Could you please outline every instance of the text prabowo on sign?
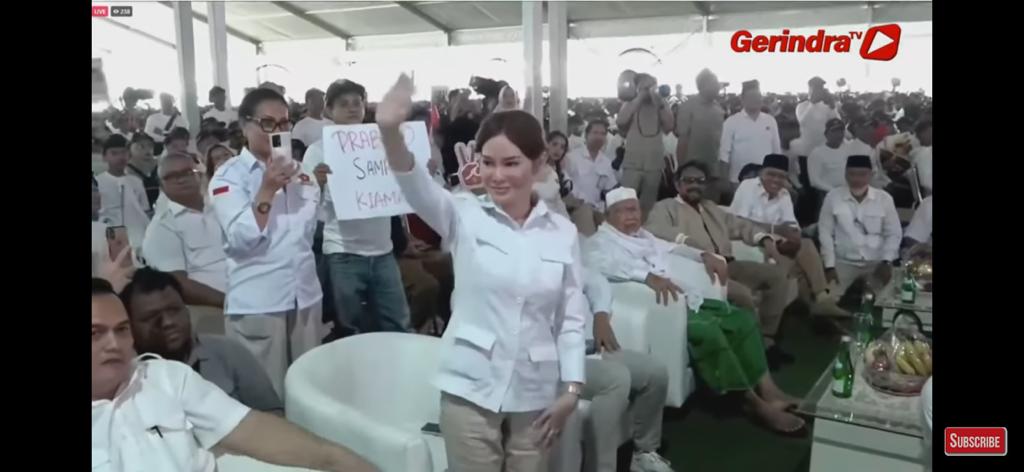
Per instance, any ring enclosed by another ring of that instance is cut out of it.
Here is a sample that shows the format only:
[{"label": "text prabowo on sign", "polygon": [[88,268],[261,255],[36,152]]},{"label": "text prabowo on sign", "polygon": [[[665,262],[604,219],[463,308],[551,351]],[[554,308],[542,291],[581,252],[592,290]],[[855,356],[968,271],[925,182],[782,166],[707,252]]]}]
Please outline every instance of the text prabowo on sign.
[{"label": "text prabowo on sign", "polygon": [[[324,128],[323,135],[324,161],[331,169],[327,182],[337,218],[341,220],[352,220],[400,215],[413,212],[392,174],[380,137],[378,124],[360,124],[356,125],[337,125]],[[402,123],[401,130],[407,146],[415,157],[416,165],[425,167],[430,158],[430,148],[425,124],[420,121]]]}]

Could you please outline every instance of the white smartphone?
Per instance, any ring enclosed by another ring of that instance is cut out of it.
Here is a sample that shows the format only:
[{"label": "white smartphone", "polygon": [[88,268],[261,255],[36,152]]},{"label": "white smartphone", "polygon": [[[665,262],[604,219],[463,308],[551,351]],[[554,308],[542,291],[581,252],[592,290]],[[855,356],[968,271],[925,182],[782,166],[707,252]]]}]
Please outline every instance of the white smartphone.
[{"label": "white smartphone", "polygon": [[291,139],[291,133],[286,131],[286,132],[273,133],[269,135],[273,158],[279,160],[289,163],[293,161]]}]

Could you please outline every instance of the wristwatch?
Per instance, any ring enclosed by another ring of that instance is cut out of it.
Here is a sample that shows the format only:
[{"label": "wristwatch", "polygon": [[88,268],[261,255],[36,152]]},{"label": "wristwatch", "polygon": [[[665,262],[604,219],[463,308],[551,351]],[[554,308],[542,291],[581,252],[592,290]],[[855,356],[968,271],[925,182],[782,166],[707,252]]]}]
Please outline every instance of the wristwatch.
[{"label": "wristwatch", "polygon": [[268,214],[270,211],[271,207],[271,203],[267,202],[260,202],[256,207],[257,212],[261,214]]},{"label": "wristwatch", "polygon": [[567,385],[567,392],[575,395],[579,397],[582,395],[582,385],[575,383],[571,383]]}]

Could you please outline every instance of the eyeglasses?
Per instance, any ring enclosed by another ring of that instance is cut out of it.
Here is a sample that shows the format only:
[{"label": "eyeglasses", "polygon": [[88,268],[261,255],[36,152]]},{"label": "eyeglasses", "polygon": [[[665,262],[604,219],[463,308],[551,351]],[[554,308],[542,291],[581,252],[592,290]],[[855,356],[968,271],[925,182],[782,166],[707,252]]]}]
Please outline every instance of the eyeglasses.
[{"label": "eyeglasses", "polygon": [[267,133],[272,133],[278,131],[290,131],[292,126],[290,120],[285,119],[278,121],[272,118],[262,118],[258,119],[251,117],[247,119],[257,124],[261,130]]},{"label": "eyeglasses", "polygon": [[695,184],[703,185],[707,183],[707,177],[683,177],[679,180],[683,183],[692,185]]},{"label": "eyeglasses", "polygon": [[181,183],[196,177],[199,172],[194,169],[187,169],[181,171],[168,173],[161,177],[163,181],[168,182]]}]

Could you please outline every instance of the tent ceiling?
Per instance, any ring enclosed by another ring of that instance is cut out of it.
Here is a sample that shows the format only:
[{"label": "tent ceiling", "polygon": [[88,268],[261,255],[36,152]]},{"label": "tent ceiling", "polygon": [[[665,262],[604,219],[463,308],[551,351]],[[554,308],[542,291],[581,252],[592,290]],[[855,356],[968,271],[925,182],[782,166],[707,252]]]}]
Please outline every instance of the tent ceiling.
[{"label": "tent ceiling", "polygon": [[[516,35],[499,30],[520,27],[522,6],[516,1],[475,2],[439,1],[371,2],[269,1],[226,1],[227,24],[237,36],[239,32],[252,42],[286,41],[329,38],[355,39],[355,48],[372,47],[375,42],[382,47],[397,47],[420,43],[427,45],[505,40]],[[878,22],[931,20],[932,2],[763,2],[713,2],[687,1],[609,2],[586,1],[568,3],[569,32],[575,37],[621,36],[626,25],[634,33],[651,34],[691,31],[705,13],[709,14],[708,30],[713,31],[734,30],[738,28],[773,28]],[[205,6],[194,2],[193,7],[197,14],[205,14]],[[369,39],[390,35],[408,35],[408,41],[396,37]],[[646,28],[642,20],[649,20],[650,28]],[[438,37],[424,41],[433,33]],[[490,34],[486,30],[495,30],[499,34]]]}]

